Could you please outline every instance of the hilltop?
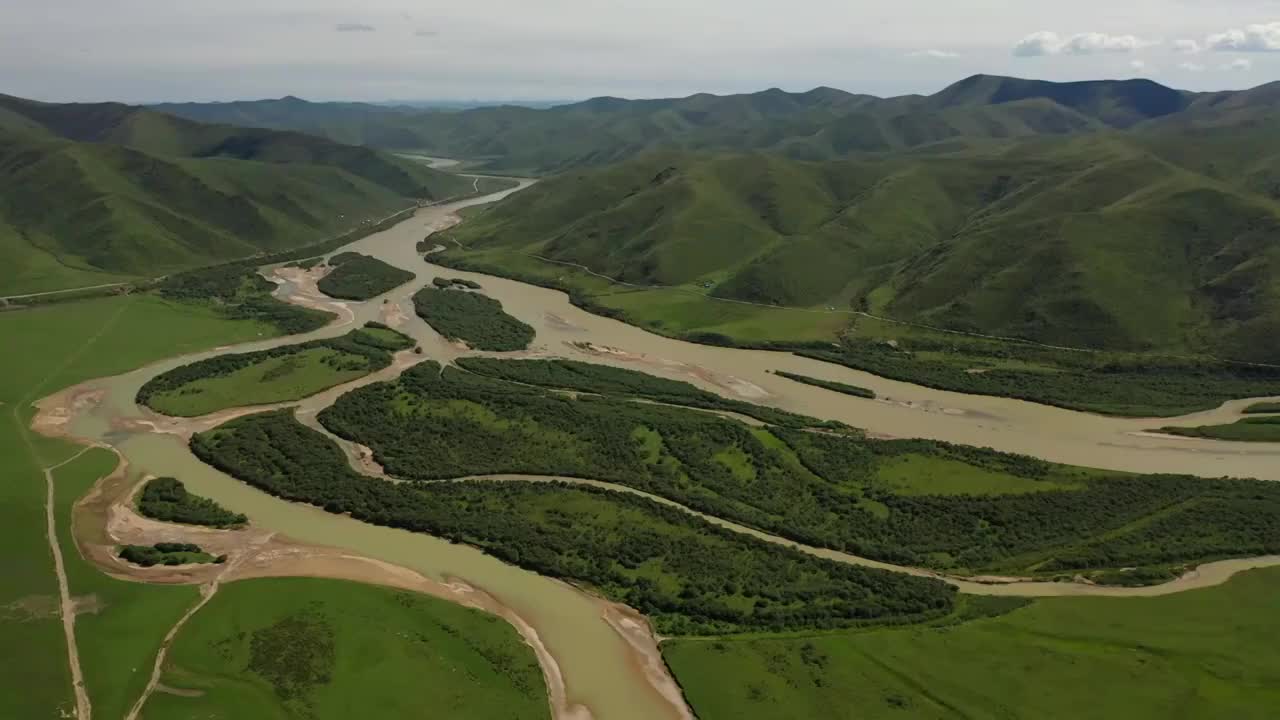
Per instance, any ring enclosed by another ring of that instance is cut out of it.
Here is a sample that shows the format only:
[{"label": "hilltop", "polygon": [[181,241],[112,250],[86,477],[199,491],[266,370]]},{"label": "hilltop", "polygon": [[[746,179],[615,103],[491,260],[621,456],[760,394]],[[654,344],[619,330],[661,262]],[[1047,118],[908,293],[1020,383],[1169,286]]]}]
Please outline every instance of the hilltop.
[{"label": "hilltop", "polygon": [[369,148],[349,146],[306,134],[200,123],[122,104],[47,104],[0,95],[0,260],[0,295],[28,293],[158,275],[197,266],[311,243],[407,207],[416,199],[440,198],[467,192],[469,182]]}]

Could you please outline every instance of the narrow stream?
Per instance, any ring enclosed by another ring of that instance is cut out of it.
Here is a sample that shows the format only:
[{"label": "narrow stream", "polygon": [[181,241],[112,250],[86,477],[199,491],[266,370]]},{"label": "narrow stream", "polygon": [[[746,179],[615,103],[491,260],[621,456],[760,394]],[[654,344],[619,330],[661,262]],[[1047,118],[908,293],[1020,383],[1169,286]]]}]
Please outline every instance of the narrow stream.
[{"label": "narrow stream", "polygon": [[[415,244],[446,224],[463,207],[494,201],[531,184],[524,180],[518,188],[467,201],[419,209],[413,218],[342,248],[371,255],[416,273],[417,279],[385,296],[409,313],[399,330],[416,338],[428,359],[447,362],[463,353],[412,314],[411,295],[438,274],[475,279],[510,312],[538,330],[533,348],[522,356],[553,355],[630,368],[693,382],[710,390],[864,428],[891,436],[931,438],[1028,454],[1056,461],[1122,470],[1246,476],[1280,480],[1280,446],[1158,438],[1133,434],[1153,426],[1151,421],[1106,418],[1018,401],[935,391],[781,353],[706,347],[669,339],[572,307],[565,294],[505,279],[451,270],[424,262]],[[76,436],[99,439],[117,448],[130,463],[130,473],[178,476],[193,491],[249,515],[254,524],[307,543],[348,548],[357,553],[407,567],[436,580],[460,579],[493,595],[531,625],[561,666],[570,703],[586,707],[597,720],[645,720],[677,716],[674,707],[647,681],[625,639],[604,620],[599,601],[563,583],[507,565],[478,551],[421,534],[374,526],[268,496],[198,461],[178,436],[120,428],[120,421],[153,417],[133,403],[138,387],[157,374],[202,358],[340,335],[367,321],[381,319],[382,297],[347,305],[341,322],[310,334],[275,339],[166,360],[131,373],[91,383],[106,394],[98,405],[73,417],[71,429]],[[779,369],[873,388],[885,400],[862,400],[789,381],[770,373]],[[1235,420],[1247,401],[1237,401],[1218,409],[1159,424],[1206,424]],[[301,403],[303,413],[314,412],[333,400],[323,394]],[[279,293],[298,293],[298,287],[286,283]]]}]

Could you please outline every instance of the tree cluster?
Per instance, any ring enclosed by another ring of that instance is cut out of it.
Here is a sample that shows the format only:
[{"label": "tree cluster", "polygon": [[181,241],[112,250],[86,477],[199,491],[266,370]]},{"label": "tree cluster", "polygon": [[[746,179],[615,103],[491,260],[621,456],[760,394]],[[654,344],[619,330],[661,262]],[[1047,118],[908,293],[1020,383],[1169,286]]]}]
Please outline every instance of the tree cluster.
[{"label": "tree cluster", "polygon": [[282,410],[241,418],[192,439],[191,448],[202,460],[273,495],[318,506],[368,522],[430,534],[478,546],[498,558],[541,573],[581,583],[651,615],[663,632],[697,633],[842,627],[875,622],[902,622],[945,614],[952,606],[954,590],[939,581],[827,561],[717,527],[681,511],[631,494],[557,484],[502,482],[397,483],[367,478],[352,471],[338,447]]}]

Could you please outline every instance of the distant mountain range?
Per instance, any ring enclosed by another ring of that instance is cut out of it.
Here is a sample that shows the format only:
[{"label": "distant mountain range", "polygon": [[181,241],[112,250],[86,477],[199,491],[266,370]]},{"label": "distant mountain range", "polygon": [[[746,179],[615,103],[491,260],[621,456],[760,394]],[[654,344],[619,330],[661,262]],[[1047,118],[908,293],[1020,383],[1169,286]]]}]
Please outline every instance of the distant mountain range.
[{"label": "distant mountain range", "polygon": [[1194,93],[1172,89],[1148,80],[1059,83],[980,75],[963,80],[933,95],[881,98],[822,87],[799,94],[773,89],[752,94],[721,96],[702,94],[673,99],[629,100],[607,97],[545,109],[507,106],[445,112],[354,103],[310,103],[297,98],[209,104],[164,104],[154,109],[201,121],[296,130],[325,136],[340,142],[486,160],[491,168],[547,175],[570,167],[602,165],[655,149],[718,151],[766,150],[796,159],[817,160],[939,146],[949,150],[988,141],[1033,136],[1093,133],[1171,125],[1192,127],[1244,122],[1275,113],[1280,101],[1280,82],[1240,92]]},{"label": "distant mountain range", "polygon": [[412,199],[445,197],[469,191],[470,182],[370,148],[348,146],[308,134],[207,124],[122,104],[48,104],[0,95],[0,295],[30,293],[161,274],[205,264],[315,242],[348,229],[367,218],[384,216],[409,205]]}]

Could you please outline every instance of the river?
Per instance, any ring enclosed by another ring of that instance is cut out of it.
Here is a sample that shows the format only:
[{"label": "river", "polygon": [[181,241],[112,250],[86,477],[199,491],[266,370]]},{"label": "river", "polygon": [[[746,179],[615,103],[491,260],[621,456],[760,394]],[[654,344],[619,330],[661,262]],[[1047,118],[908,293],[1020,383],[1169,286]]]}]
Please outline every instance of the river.
[{"label": "river", "polygon": [[[890,436],[931,438],[1028,454],[1056,461],[1122,470],[1248,476],[1280,480],[1280,446],[1148,437],[1134,434],[1153,426],[1152,421],[1107,418],[1007,399],[970,396],[927,389],[783,353],[707,347],[665,338],[573,307],[563,293],[504,279],[438,267],[424,261],[415,245],[433,231],[447,226],[460,208],[494,201],[531,184],[523,180],[518,188],[475,199],[419,209],[411,219],[342,248],[368,254],[417,273],[417,280],[365,304],[323,301],[343,314],[337,323],[314,333],[236,346],[236,353],[345,333],[356,324],[379,319],[389,306],[410,309],[399,330],[415,337],[424,349],[424,357],[447,362],[461,353],[411,313],[413,292],[439,274],[474,279],[509,312],[537,329],[537,339],[526,356],[554,355],[631,368],[691,382],[718,392],[864,428]],[[128,460],[132,474],[175,475],[193,491],[250,516],[253,524],[307,543],[339,547],[412,569],[436,580],[460,579],[489,593],[532,626],[563,672],[568,701],[598,720],[643,720],[681,716],[681,710],[648,681],[633,649],[605,618],[600,602],[568,585],[507,565],[476,550],[424,535],[375,526],[273,498],[199,462],[177,435],[122,428],[122,421],[155,418],[132,401],[139,387],[157,374],[201,358],[232,351],[224,349],[166,360],[127,374],[89,383],[104,393],[101,401],[71,417],[71,433],[111,444]],[[789,381],[770,373],[782,370],[873,388],[884,400],[864,400]],[[1160,420],[1160,424],[1207,424],[1234,420],[1245,401],[1184,418]],[[278,293],[304,301],[305,288],[285,282]],[[333,398],[330,393],[301,403],[305,412],[314,411]]]}]

